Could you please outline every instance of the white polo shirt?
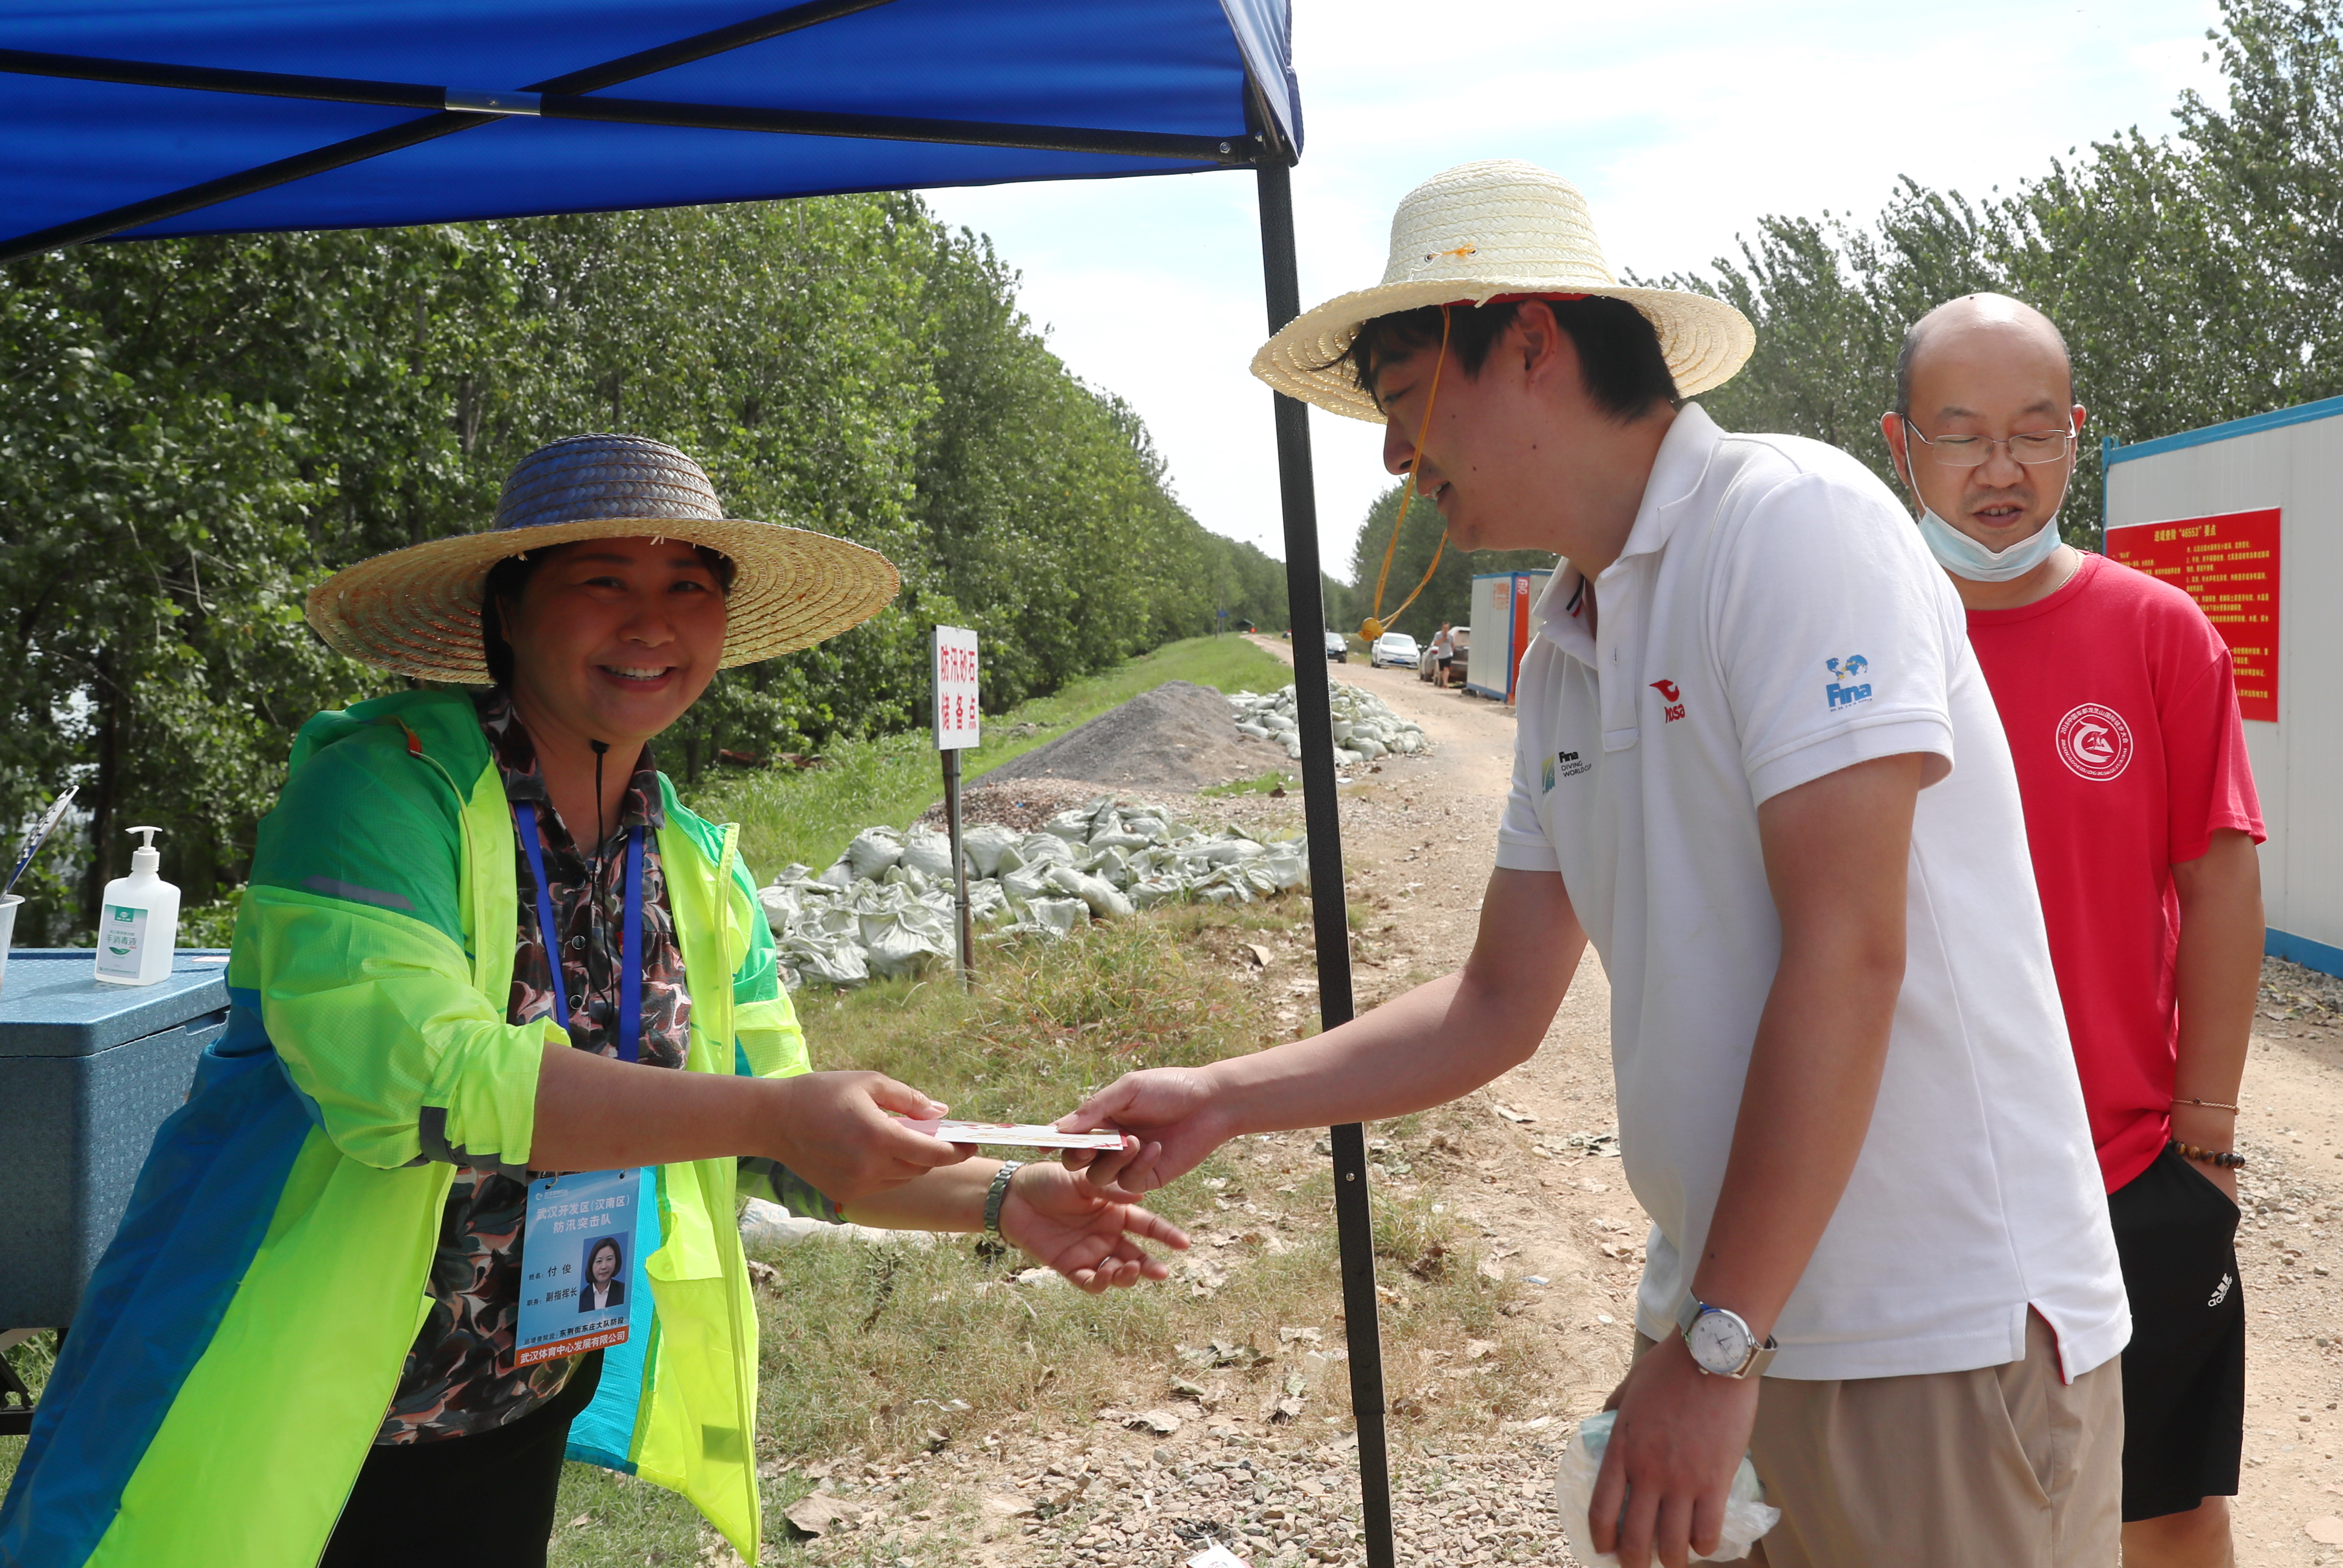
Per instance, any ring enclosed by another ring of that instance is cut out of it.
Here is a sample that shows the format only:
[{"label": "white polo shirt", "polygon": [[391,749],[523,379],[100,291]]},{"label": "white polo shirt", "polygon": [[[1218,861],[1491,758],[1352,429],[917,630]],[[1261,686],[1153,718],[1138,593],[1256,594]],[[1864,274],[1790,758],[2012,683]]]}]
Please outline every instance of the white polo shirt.
[{"label": "white polo shirt", "polygon": [[1906,968],[1875,1115],[1848,1188],[1778,1323],[1774,1377],[1837,1379],[1963,1371],[2021,1359],[2029,1306],[2056,1330],[2068,1379],[2117,1355],[2130,1336],[2127,1302],[2035,889],[2013,764],[1955,593],[1888,490],[1845,453],[1800,437],[1725,435],[1695,406],[1685,407],[1664,438],[1624,554],[1594,582],[1596,635],[1588,634],[1577,571],[1558,569],[1536,607],[1538,628],[1521,666],[1516,769],[1500,834],[1500,867],[1560,873],[1608,974],[1622,1153],[1630,1187],[1654,1221],[1637,1305],[1637,1327],[1656,1339],[1670,1332],[1718,1200],[1754,1036],[1779,960],[1780,926],[1765,877],[1755,812],[1768,798],[1852,764],[1893,754],[1927,753],[1910,856]]}]

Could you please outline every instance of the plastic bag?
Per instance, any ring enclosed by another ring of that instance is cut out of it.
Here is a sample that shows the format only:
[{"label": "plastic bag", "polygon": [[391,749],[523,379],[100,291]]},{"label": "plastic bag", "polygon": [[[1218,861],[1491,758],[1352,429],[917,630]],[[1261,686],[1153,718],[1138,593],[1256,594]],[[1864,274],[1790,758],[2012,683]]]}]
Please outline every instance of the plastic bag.
[{"label": "plastic bag", "polygon": [[[1606,1411],[1584,1420],[1560,1461],[1556,1482],[1556,1502],[1571,1551],[1582,1564],[1616,1565],[1615,1554],[1595,1554],[1586,1538],[1592,1493],[1616,1412]],[[1693,1555],[1692,1561],[1728,1562],[1746,1556],[1752,1544],[1777,1523],[1781,1513],[1763,1501],[1763,1491],[1751,1462],[1744,1455],[1728,1493],[1720,1541],[1715,1553]]]}]

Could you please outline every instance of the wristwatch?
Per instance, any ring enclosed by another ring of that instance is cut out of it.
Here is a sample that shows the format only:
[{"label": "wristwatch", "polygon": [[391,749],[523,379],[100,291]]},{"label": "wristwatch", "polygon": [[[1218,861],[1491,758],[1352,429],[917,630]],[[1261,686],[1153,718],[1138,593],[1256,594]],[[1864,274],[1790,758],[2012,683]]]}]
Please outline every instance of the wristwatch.
[{"label": "wristwatch", "polygon": [[1676,1321],[1694,1363],[1704,1373],[1739,1380],[1761,1374],[1777,1352],[1777,1342],[1770,1334],[1761,1344],[1745,1321],[1729,1310],[1703,1303],[1688,1292]]},{"label": "wristwatch", "polygon": [[1011,1179],[1023,1165],[1023,1161],[1004,1161],[997,1170],[989,1188],[983,1212],[983,1227],[985,1233],[1001,1234],[1001,1216]]}]

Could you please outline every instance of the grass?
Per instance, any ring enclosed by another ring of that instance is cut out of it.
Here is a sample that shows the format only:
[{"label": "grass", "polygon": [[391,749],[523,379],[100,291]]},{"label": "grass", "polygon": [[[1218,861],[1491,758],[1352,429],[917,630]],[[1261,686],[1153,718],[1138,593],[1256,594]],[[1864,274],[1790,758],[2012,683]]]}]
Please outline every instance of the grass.
[{"label": "grass", "polygon": [[[1036,1436],[1079,1449],[1097,1440],[1096,1410],[1171,1406],[1193,1422],[1236,1420],[1255,1435],[1322,1438],[1350,1424],[1346,1365],[1338,1362],[1305,1397],[1302,1417],[1288,1428],[1263,1422],[1312,1343],[1281,1344],[1280,1327],[1318,1328],[1329,1350],[1343,1340],[1331,1169],[1304,1133],[1239,1141],[1151,1201],[1197,1238],[1187,1261],[1210,1261],[1224,1282],[1186,1278],[1093,1299],[1065,1288],[1006,1283],[1027,1261],[957,1239],[926,1249],[809,1243],[771,1254],[759,1295],[763,1350],[759,1447],[771,1529],[767,1561],[793,1565],[816,1560],[783,1538],[779,1511],[809,1489],[817,1462],[870,1464],[927,1479],[903,1504],[936,1513],[931,1543],[915,1550],[850,1539],[819,1548],[821,1563],[965,1562],[967,1484],[952,1474],[953,1457]],[[973,993],[945,980],[881,982],[854,992],[800,999],[815,1065],[870,1067],[912,1082],[972,1116],[1047,1120],[1126,1068],[1200,1064],[1294,1036],[1273,1013],[1282,989],[1245,978],[1238,944],[1258,943],[1291,960],[1307,960],[1307,905],[1298,899],[1236,908],[1185,905],[1084,930],[1064,942],[991,951]],[[1508,1367],[1534,1364],[1511,1314],[1519,1288],[1478,1274],[1478,1232],[1458,1223],[1432,1181],[1379,1183],[1375,1219],[1387,1389],[1396,1432],[1493,1431],[1498,1420],[1524,1414],[1539,1390],[1503,1376],[1456,1377],[1466,1339],[1498,1341]],[[639,1483],[570,1465],[552,1561],[567,1568],[698,1560],[711,1539],[687,1504]],[[1430,1118],[1408,1118],[1373,1130],[1422,1172],[1440,1162]],[[1263,1352],[1254,1366],[1200,1367],[1182,1352],[1217,1340]],[[1172,1380],[1190,1379],[1217,1399],[1212,1415],[1172,1395]],[[1264,1238],[1215,1247],[1231,1231]]]},{"label": "grass", "polygon": [[[741,822],[743,856],[754,872],[768,879],[790,860],[820,869],[831,862],[858,831],[871,825],[906,826],[941,796],[940,766],[929,734],[916,731],[867,740],[841,742],[825,752],[825,767],[809,771],[766,770],[705,780],[692,805],[714,819]],[[1177,641],[985,721],[986,745],[962,756],[964,784],[1165,681],[1182,678],[1225,691],[1277,689],[1292,680],[1288,667],[1240,636],[1216,636]]]},{"label": "grass", "polygon": [[1295,781],[1295,776],[1280,769],[1272,769],[1254,777],[1203,788],[1197,792],[1204,797],[1228,797],[1252,795],[1283,795]]},{"label": "grass", "polygon": [[[1,1352],[37,1400],[55,1358],[57,1335],[49,1330]],[[0,1496],[4,1494],[28,1440],[20,1436],[0,1436]]]}]

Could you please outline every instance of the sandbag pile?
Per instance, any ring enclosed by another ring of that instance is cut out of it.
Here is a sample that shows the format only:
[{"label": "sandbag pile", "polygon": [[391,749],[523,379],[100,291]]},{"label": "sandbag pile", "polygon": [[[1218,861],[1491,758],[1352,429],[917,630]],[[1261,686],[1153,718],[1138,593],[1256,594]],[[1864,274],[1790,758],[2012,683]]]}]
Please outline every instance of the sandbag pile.
[{"label": "sandbag pile", "polygon": [[[1402,718],[1373,692],[1330,681],[1330,705],[1335,763],[1342,767],[1376,759],[1390,753],[1414,754],[1430,750],[1430,744],[1420,726]],[[1302,754],[1294,688],[1289,685],[1272,695],[1241,692],[1226,699],[1234,712],[1237,729],[1245,734],[1282,743],[1290,759],[1299,760]]]},{"label": "sandbag pile", "polygon": [[[1210,833],[1176,821],[1161,807],[1123,806],[1102,797],[1050,819],[1038,832],[1024,833],[995,823],[972,826],[963,835],[972,920],[982,940],[1032,934],[1061,938],[1091,920],[1121,918],[1156,903],[1192,900],[1242,903],[1298,886],[1307,879],[1307,843],[1301,839],[1263,842],[1233,827]],[[884,827],[864,829],[819,877],[793,863],[758,893],[792,988],[809,980],[843,988],[913,972],[930,960],[950,961],[956,955],[954,884],[948,837],[931,828],[915,824],[907,834]]]}]

